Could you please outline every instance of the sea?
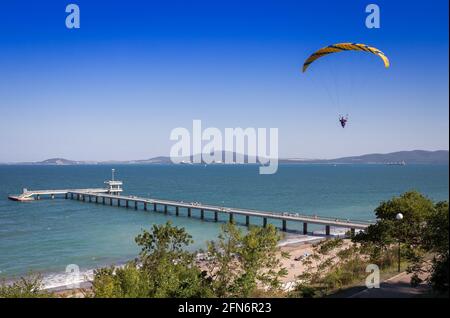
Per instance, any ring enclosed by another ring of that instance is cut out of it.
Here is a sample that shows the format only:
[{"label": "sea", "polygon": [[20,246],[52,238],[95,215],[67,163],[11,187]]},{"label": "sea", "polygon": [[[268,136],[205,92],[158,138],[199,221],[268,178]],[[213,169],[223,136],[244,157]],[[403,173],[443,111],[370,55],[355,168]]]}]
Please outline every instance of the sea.
[{"label": "sea", "polygon": [[[229,207],[248,208],[283,213],[295,213],[361,220],[375,220],[374,209],[382,202],[409,190],[419,191],[434,201],[449,200],[449,165],[409,165],[351,164],[331,165],[309,164],[281,164],[275,175],[259,175],[257,165],[127,165],[0,165],[0,280],[10,281],[29,274],[40,274],[44,279],[44,285],[50,289],[63,284],[69,273],[76,273],[85,280],[95,268],[124,263],[136,257],[140,250],[133,239],[144,229],[150,229],[153,224],[163,224],[170,220],[176,226],[184,227],[194,240],[191,250],[205,249],[207,242],[216,239],[224,219],[217,223],[211,221],[212,216],[205,212],[207,220],[202,221],[197,217],[187,218],[184,211],[177,218],[171,210],[167,216],[162,212],[97,204],[57,198],[53,200],[45,198],[31,202],[17,202],[8,200],[8,195],[21,193],[23,188],[34,189],[56,189],[104,187],[104,181],[111,179],[111,169],[116,169],[115,178],[123,182],[124,195],[132,195],[189,202],[198,202]],[[300,231],[301,224],[287,223],[290,233]],[[253,223],[258,224],[262,221],[254,219]]]}]

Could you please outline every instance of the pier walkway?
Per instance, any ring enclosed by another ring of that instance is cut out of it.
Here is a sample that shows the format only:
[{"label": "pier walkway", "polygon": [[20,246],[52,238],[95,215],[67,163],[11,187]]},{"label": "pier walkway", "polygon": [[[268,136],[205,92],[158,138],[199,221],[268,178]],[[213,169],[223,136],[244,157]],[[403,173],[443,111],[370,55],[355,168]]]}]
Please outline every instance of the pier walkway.
[{"label": "pier walkway", "polygon": [[205,215],[208,211],[213,216],[212,219],[217,222],[219,218],[219,214],[227,214],[229,221],[233,221],[235,215],[241,215],[246,217],[245,225],[250,225],[250,217],[262,219],[264,227],[269,219],[281,221],[281,227],[283,231],[287,231],[287,222],[298,222],[303,223],[303,232],[308,234],[308,224],[322,225],[325,226],[325,234],[330,236],[330,227],[347,229],[354,233],[355,229],[364,230],[372,223],[364,221],[347,220],[336,218],[323,217],[284,212],[280,213],[247,209],[226,207],[220,206],[197,203],[191,203],[180,201],[165,200],[139,197],[135,196],[114,195],[101,193],[92,193],[84,191],[79,192],[75,191],[69,193],[71,199],[113,205],[128,207],[132,206],[137,210],[140,204],[142,209],[148,210],[148,205],[152,205],[153,211],[158,211],[158,206],[162,207],[163,213],[168,213],[170,207],[175,210],[175,215],[179,217],[181,208],[186,209],[188,217],[192,217],[193,210],[197,211],[201,219],[205,219]]},{"label": "pier walkway", "polygon": [[324,235],[330,235],[331,231],[331,227],[343,229],[347,230],[354,234],[356,230],[364,230],[373,223],[368,221],[361,221],[328,217],[321,217],[313,215],[305,215],[297,213],[283,212],[273,212],[220,206],[195,202],[188,202],[129,196],[122,195],[122,182],[114,179],[114,169],[113,172],[113,179],[105,182],[109,187],[103,188],[71,189],[53,190],[30,190],[24,189],[22,194],[18,195],[10,195],[9,199],[16,201],[25,201],[38,200],[44,196],[49,197],[53,199],[57,196],[64,196],[65,199],[74,199],[82,201],[94,202],[98,204],[104,204],[128,207],[133,206],[136,210],[140,207],[144,210],[148,210],[148,206],[151,205],[153,211],[158,211],[158,207],[167,214],[174,211],[176,216],[180,216],[180,209],[184,209],[188,217],[192,217],[194,211],[202,220],[208,217],[218,223],[219,219],[219,215],[225,215],[230,222],[233,222],[235,216],[241,216],[245,217],[245,225],[250,226],[250,218],[262,220],[262,227],[267,226],[268,220],[281,222],[281,229],[287,232],[287,222],[295,222],[303,224],[303,233],[308,234],[308,224],[320,225],[325,227]]},{"label": "pier walkway", "polygon": [[24,189],[23,193],[18,195],[11,195],[7,197],[10,199],[16,201],[24,201],[39,200],[43,196],[48,196],[54,199],[58,195],[63,195],[67,198],[68,194],[73,192],[78,193],[84,192],[85,193],[108,193],[110,190],[103,188],[93,188],[91,189],[73,189],[51,190],[30,190]]}]

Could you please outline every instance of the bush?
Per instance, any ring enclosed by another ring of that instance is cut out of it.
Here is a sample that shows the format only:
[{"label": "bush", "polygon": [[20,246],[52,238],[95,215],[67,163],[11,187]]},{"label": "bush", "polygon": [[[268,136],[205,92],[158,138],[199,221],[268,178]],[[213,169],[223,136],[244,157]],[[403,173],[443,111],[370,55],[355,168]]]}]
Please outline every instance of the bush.
[{"label": "bush", "polygon": [[164,297],[172,298],[183,297],[206,297],[211,296],[211,289],[203,274],[194,262],[194,254],[186,251],[185,248],[192,243],[192,238],[184,229],[173,226],[168,222],[164,225],[154,225],[150,232],[144,230],[141,234],[136,237],[136,241],[142,249],[137,262],[130,262],[123,268],[103,268],[95,272],[93,284],[93,297],[118,297],[122,298],[151,297],[157,298]]},{"label": "bush", "polygon": [[[287,274],[287,270],[282,267],[278,254],[280,250],[277,245],[280,239],[280,235],[273,225],[269,225],[265,228],[259,227],[250,227],[245,236],[240,229],[233,223],[228,223],[222,227],[222,231],[217,242],[209,242],[208,246],[209,268],[208,273],[212,280],[212,285],[214,290],[214,294],[218,297],[249,297],[258,293],[260,288],[271,293],[276,293],[280,291],[281,283],[279,279]],[[288,257],[288,254],[282,254],[281,257]]]},{"label": "bush", "polygon": [[135,298],[148,297],[150,293],[148,281],[144,271],[138,269],[134,262],[131,262],[122,268],[103,268],[95,271],[94,273],[93,290],[95,297],[102,298]]},{"label": "bush", "polygon": [[50,293],[42,290],[42,279],[40,275],[32,275],[28,277],[22,277],[17,281],[7,285],[4,281],[0,286],[0,298],[48,298],[54,296]]},{"label": "bush", "polygon": [[434,291],[441,294],[447,294],[448,296],[449,290],[449,253],[440,257],[434,258],[432,268],[432,273],[429,280]]},{"label": "bush", "polygon": [[[439,202],[435,204],[429,199],[417,192],[412,191],[382,203],[375,211],[378,219],[376,224],[370,226],[365,233],[360,233],[353,238],[354,242],[360,243],[370,256],[371,262],[378,264],[382,269],[390,266],[397,260],[397,244],[400,243],[401,257],[409,261],[408,272],[413,274],[411,282],[415,286],[422,282],[420,276],[428,271],[428,280],[435,291],[440,292],[448,292],[449,219],[449,211],[448,202]],[[431,270],[427,269],[426,259],[431,253],[433,257]],[[403,220],[395,220],[396,213],[402,213],[404,216]]]},{"label": "bush", "polygon": [[175,227],[169,222],[164,225],[154,225],[150,231],[144,231],[136,237],[136,242],[142,248],[137,262],[132,262],[121,268],[105,268],[95,271],[93,286],[93,297],[118,297],[122,298],[131,297],[173,298],[210,297],[246,297],[258,295],[278,295],[280,284],[279,278],[286,274],[286,270],[280,266],[277,244],[280,238],[276,229],[270,225],[266,228],[252,227],[244,236],[234,223],[224,225],[218,242],[210,242],[208,248],[208,271],[202,271],[196,263],[194,253],[186,251],[186,247],[192,243],[192,237],[182,228]]}]

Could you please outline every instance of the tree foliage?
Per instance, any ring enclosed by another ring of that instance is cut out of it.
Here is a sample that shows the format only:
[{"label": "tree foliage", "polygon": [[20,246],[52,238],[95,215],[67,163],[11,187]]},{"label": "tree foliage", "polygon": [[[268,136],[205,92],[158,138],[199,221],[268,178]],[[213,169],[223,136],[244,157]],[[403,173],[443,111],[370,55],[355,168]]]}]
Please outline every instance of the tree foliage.
[{"label": "tree foliage", "polygon": [[186,247],[192,243],[192,238],[183,228],[175,227],[169,222],[163,225],[153,225],[151,231],[144,231],[136,237],[136,243],[142,248],[137,262],[131,262],[122,268],[106,268],[95,271],[93,286],[93,293],[95,297],[118,297],[122,298],[131,297],[201,297],[210,296],[211,293],[204,275],[194,262],[194,254],[187,251]]},{"label": "tree foliage", "polygon": [[27,277],[23,277],[16,281],[10,284],[4,283],[0,285],[0,298],[48,298],[54,296],[49,292],[47,292],[42,289],[42,277],[39,275],[31,275]]},{"label": "tree foliage", "polygon": [[248,297],[260,289],[275,290],[280,287],[279,278],[286,274],[286,270],[281,267],[278,255],[279,250],[277,246],[280,237],[276,229],[272,225],[265,228],[252,228],[245,234],[235,225],[230,223],[223,226],[221,234],[216,242],[208,242],[207,261],[203,266],[196,262],[195,253],[190,252],[186,249],[192,242],[192,237],[182,228],[175,227],[169,222],[164,225],[153,225],[150,231],[144,231],[136,237],[136,243],[141,247],[141,251],[136,262],[131,262],[121,268],[105,268],[95,271],[93,286],[93,297],[180,297],[184,298],[195,297]]},{"label": "tree foliage", "polygon": [[362,279],[366,275],[365,271],[368,261],[361,251],[357,244],[344,244],[343,239],[332,239],[323,241],[314,246],[313,250],[311,255],[302,260],[305,269],[302,274],[298,276],[298,283],[294,291],[292,295],[306,298],[315,297],[322,297]]},{"label": "tree foliage", "polygon": [[448,202],[440,202],[436,204],[435,211],[428,223],[428,228],[424,236],[424,248],[434,253],[432,264],[431,273],[429,280],[433,289],[439,293],[449,293],[449,207]]},{"label": "tree foliage", "polygon": [[[448,202],[440,202],[436,204],[421,194],[415,191],[405,193],[399,197],[395,197],[388,201],[382,203],[376,209],[377,223],[368,227],[366,232],[359,233],[352,239],[360,244],[370,256],[372,262],[382,266],[382,260],[386,255],[391,254],[396,244],[400,244],[402,257],[409,261],[410,265],[408,271],[413,274],[411,282],[414,285],[420,283],[422,274],[428,274],[430,283],[436,291],[448,293],[448,283],[449,219]],[[433,256],[431,267],[426,264],[429,254]],[[400,220],[395,219],[398,213],[402,213],[404,217]],[[447,268],[447,272],[443,271]]]},{"label": "tree foliage", "polygon": [[281,262],[279,256],[284,257],[288,257],[286,253],[281,253],[278,244],[280,237],[275,227],[269,224],[266,228],[258,227],[250,227],[247,233],[244,234],[234,223],[229,223],[224,225],[217,241],[208,242],[208,273],[212,280],[212,284],[215,295],[219,297],[248,297],[253,295],[259,289],[267,290],[272,292],[278,290],[281,286],[280,278],[287,274],[287,270],[281,266]]},{"label": "tree foliage", "polygon": [[[423,232],[427,221],[433,213],[434,209],[433,202],[419,193],[414,191],[404,193],[399,197],[395,197],[390,200],[382,202],[375,210],[377,220],[376,224],[369,226],[366,232],[362,232],[355,236],[355,241],[364,242],[376,243],[380,248],[385,248],[392,244],[400,241],[405,244],[417,246],[420,242],[420,236]],[[397,220],[396,215],[400,212],[403,216],[403,220]]]}]

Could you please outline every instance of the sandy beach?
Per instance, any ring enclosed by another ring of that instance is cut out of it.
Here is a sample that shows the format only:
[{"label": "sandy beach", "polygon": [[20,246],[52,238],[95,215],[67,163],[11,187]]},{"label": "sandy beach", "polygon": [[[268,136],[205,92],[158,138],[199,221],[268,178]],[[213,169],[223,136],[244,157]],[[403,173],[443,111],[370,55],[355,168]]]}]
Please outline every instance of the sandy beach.
[{"label": "sandy beach", "polygon": [[296,277],[301,274],[302,274],[305,269],[303,262],[299,259],[303,256],[312,254],[313,244],[310,242],[303,243],[297,243],[286,245],[281,247],[281,251],[289,253],[290,257],[288,258],[281,258],[282,266],[286,268],[289,274],[282,279],[283,283],[291,282],[295,281]]}]

